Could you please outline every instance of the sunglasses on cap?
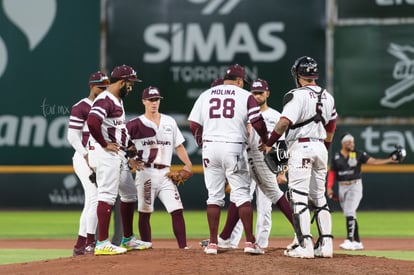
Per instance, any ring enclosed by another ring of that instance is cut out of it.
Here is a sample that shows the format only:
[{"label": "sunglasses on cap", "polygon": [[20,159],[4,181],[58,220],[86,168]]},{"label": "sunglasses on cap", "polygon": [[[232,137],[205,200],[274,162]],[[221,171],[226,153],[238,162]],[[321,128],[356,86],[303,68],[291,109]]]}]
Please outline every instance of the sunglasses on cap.
[{"label": "sunglasses on cap", "polygon": [[98,84],[103,85],[109,85],[110,83],[109,78],[106,76],[101,76],[101,78],[96,80],[92,80],[88,82],[91,84],[95,84],[93,85],[98,86]]}]

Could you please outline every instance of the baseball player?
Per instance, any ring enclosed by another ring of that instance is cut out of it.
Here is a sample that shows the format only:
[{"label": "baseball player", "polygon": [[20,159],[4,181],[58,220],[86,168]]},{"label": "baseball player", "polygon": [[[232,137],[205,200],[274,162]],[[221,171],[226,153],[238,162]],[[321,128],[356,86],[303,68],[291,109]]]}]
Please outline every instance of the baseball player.
[{"label": "baseball player", "polygon": [[[274,129],[266,145],[266,152],[270,151],[270,147],[285,133],[288,147],[289,157],[288,163],[289,179],[288,185],[291,205],[294,213],[293,217],[296,233],[299,243],[290,249],[285,250],[284,255],[291,257],[305,258],[324,257],[328,258],[333,257],[332,226],[331,215],[325,197],[325,180],[327,171],[328,149],[332,141],[336,125],[337,115],[333,97],[324,89],[316,84],[319,75],[317,62],[311,57],[304,56],[297,59],[292,67],[291,71],[297,87],[285,94],[283,101],[284,105],[281,117]],[[311,222],[309,204],[314,210],[319,236],[314,248],[310,227]]]},{"label": "baseball player", "polygon": [[[192,164],[189,158],[186,150],[183,144],[185,140],[175,121],[172,117],[158,112],[162,97],[158,88],[150,86],[143,91],[142,96],[142,102],[145,107],[145,113],[127,123],[127,127],[133,141],[137,149],[137,161],[144,162],[144,169],[138,169],[135,180],[138,192],[139,229],[142,241],[151,242],[151,233],[150,218],[151,214],[154,210],[154,200],[158,197],[166,208],[167,212],[171,214],[173,231],[180,249],[188,249],[186,237],[186,231],[183,213],[183,206],[177,186],[173,182],[167,175],[170,170],[171,163],[174,150],[179,158],[184,164],[184,170],[191,172],[192,168]],[[135,134],[137,130],[142,128],[143,125],[155,133],[155,138],[137,138]]]},{"label": "baseball player", "polygon": [[361,175],[361,164],[378,165],[393,163],[398,163],[398,160],[394,160],[391,156],[385,159],[377,159],[370,156],[365,151],[355,150],[354,137],[349,133],[344,133],[341,137],[341,149],[332,156],[330,170],[328,173],[327,192],[327,196],[332,199],[335,195],[333,189],[335,180],[338,180],[339,202],[346,220],[347,237],[344,242],[339,247],[346,250],[360,250],[364,248],[360,240],[356,212],[363,195],[363,189]]},{"label": "baseball player", "polygon": [[[256,234],[257,244],[262,248],[267,248],[272,224],[272,203],[276,204],[292,225],[293,227],[292,210],[283,192],[278,185],[287,182],[285,174],[280,172],[276,177],[269,169],[263,159],[263,153],[259,150],[260,138],[256,132],[249,127],[249,138],[247,152],[250,175],[253,181],[251,193],[256,192],[257,219],[256,222]],[[267,99],[270,95],[270,92],[267,81],[262,79],[255,79],[250,86],[250,91],[260,105],[260,110],[266,124],[267,129],[273,129],[280,117],[280,113],[267,105]],[[231,233],[230,240],[224,229],[219,237],[219,248],[224,242],[224,246],[237,247],[241,237],[242,231],[242,223],[239,221]]]},{"label": "baseball player", "polygon": [[205,183],[208,191],[207,208],[207,216],[210,234],[209,244],[204,249],[205,254],[217,254],[218,232],[220,208],[224,206],[225,191],[225,180],[227,179],[231,188],[230,195],[230,203],[234,204],[239,216],[243,223],[246,240],[243,252],[253,254],[263,254],[264,252],[257,244],[252,231],[253,215],[250,192],[250,180],[245,153],[248,137],[246,126],[248,120],[264,142],[267,142],[267,129],[260,111],[260,107],[251,93],[243,89],[246,76],[244,67],[236,64],[227,68],[224,80],[224,84],[210,88],[202,93],[196,101],[189,116],[190,128],[198,145],[202,148],[202,155]]},{"label": "baseball player", "polygon": [[[127,250],[144,249],[151,247],[150,243],[142,242],[136,239],[133,234],[133,217],[137,196],[132,175],[129,169],[125,152],[129,144],[129,138],[125,122],[125,114],[122,100],[132,89],[134,82],[140,82],[133,68],[129,66],[123,65],[114,68],[110,79],[111,83],[106,90],[101,93],[95,100],[88,116],[87,122],[92,138],[89,147],[89,160],[90,166],[96,171],[96,179],[98,187],[98,204],[97,208],[98,224],[98,239],[94,251],[95,255],[113,255],[126,253]],[[120,209],[124,236],[121,241],[121,247],[112,244],[108,238],[108,232],[111,214],[118,192],[120,195]]]},{"label": "baseball player", "polygon": [[109,83],[109,78],[103,73],[99,71],[90,75],[89,80],[89,96],[81,100],[72,106],[68,129],[68,141],[75,150],[73,157],[73,167],[76,174],[80,180],[84,191],[84,206],[80,218],[78,238],[73,250],[73,256],[77,256],[87,254],[93,254],[95,246],[95,235],[97,224],[97,217],[96,213],[97,201],[97,188],[95,184],[90,181],[89,176],[92,172],[88,163],[88,156],[87,143],[89,139],[89,132],[86,121],[94,99],[104,90]]}]

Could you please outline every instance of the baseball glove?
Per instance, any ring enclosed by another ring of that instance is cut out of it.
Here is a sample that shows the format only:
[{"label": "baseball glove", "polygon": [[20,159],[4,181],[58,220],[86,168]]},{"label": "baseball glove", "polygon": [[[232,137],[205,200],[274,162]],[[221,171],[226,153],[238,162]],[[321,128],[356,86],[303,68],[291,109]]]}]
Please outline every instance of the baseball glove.
[{"label": "baseball glove", "polygon": [[390,156],[393,160],[397,160],[400,163],[404,160],[406,156],[406,152],[405,148],[399,145],[395,145],[395,150],[390,153],[389,158]]},{"label": "baseball glove", "polygon": [[91,182],[92,183],[96,186],[97,186],[96,177],[96,172],[92,172],[89,176],[89,179]]},{"label": "baseball glove", "polygon": [[280,172],[285,171],[285,167],[287,166],[288,158],[287,150],[286,145],[284,142],[280,142],[275,146],[277,147],[272,147],[269,153],[264,152],[264,160],[269,169],[275,174],[279,174]]},{"label": "baseball glove", "polygon": [[137,150],[135,146],[134,145],[129,147],[128,148],[126,151],[126,157],[129,158],[134,158],[137,154]]},{"label": "baseball glove", "polygon": [[177,171],[169,171],[171,172],[167,173],[167,177],[171,179],[177,186],[181,185],[186,181],[192,176],[192,173],[186,170],[182,169],[181,169]]},{"label": "baseball glove", "polygon": [[337,195],[334,193],[331,194],[327,197],[330,197],[328,198],[334,201],[339,201],[339,199],[338,195]]},{"label": "baseball glove", "polygon": [[225,179],[225,192],[226,194],[230,194],[231,190],[230,184],[229,184],[227,179]]}]

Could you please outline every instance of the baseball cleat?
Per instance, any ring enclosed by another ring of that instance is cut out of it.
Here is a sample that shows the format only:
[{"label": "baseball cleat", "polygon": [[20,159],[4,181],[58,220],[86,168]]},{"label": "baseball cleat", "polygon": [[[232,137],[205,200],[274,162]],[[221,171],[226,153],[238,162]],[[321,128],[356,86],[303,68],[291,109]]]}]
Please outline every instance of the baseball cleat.
[{"label": "baseball cleat", "polygon": [[305,244],[305,247],[303,247],[299,245],[295,245],[292,249],[288,249],[284,251],[284,255],[289,257],[300,258],[313,258],[315,257],[313,243],[311,239],[306,239],[304,240]]},{"label": "baseball cleat", "polygon": [[127,251],[136,250],[144,250],[152,248],[152,244],[151,242],[147,242],[136,239],[134,236],[132,236],[128,238],[123,237],[121,243],[120,247],[127,249]]},{"label": "baseball cleat", "polygon": [[127,250],[126,248],[119,247],[115,245],[113,245],[109,240],[105,240],[107,241],[98,242],[94,250],[94,254],[97,255],[115,255],[124,254],[128,251]]},{"label": "baseball cleat", "polygon": [[288,250],[292,249],[298,245],[299,245],[299,243],[296,235],[295,233],[293,241],[288,245],[287,245],[286,249]]},{"label": "baseball cleat", "polygon": [[351,240],[346,239],[343,243],[339,245],[340,248],[346,250],[354,250],[354,247],[353,242],[349,241]]},{"label": "baseball cleat", "polygon": [[360,242],[354,241],[352,242],[353,246],[353,250],[363,250],[364,248],[363,244]]},{"label": "baseball cleat", "polygon": [[92,255],[94,254],[95,244],[96,243],[92,243],[88,245],[85,248],[85,255]]},{"label": "baseball cleat", "polygon": [[332,258],[333,256],[333,247],[332,238],[327,238],[329,237],[325,238],[324,238],[319,242],[315,245],[314,249],[314,253],[315,257],[326,258]]},{"label": "baseball cleat", "polygon": [[78,248],[74,247],[73,252],[73,256],[80,256],[85,254],[85,247]]},{"label": "baseball cleat", "polygon": [[263,254],[265,253],[264,250],[259,247],[260,246],[255,243],[247,242],[245,242],[244,253],[251,254]]},{"label": "baseball cleat", "polygon": [[217,244],[211,243],[210,243],[204,248],[204,252],[209,255],[216,255],[217,253],[218,248]]},{"label": "baseball cleat", "polygon": [[223,239],[219,236],[218,237],[218,244],[217,244],[219,248],[226,249],[232,248],[230,243],[230,239],[225,240]]}]

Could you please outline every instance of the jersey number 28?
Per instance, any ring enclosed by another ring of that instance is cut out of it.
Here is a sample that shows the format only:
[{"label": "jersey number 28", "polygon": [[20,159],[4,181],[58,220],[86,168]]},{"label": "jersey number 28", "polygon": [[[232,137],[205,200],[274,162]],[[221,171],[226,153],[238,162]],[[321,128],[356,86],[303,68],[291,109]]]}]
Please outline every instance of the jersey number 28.
[{"label": "jersey number 28", "polygon": [[210,107],[209,114],[210,118],[222,118],[220,117],[229,118],[233,118],[234,116],[235,101],[231,98],[226,98],[223,100],[219,98],[211,98],[209,104],[210,102]]}]

